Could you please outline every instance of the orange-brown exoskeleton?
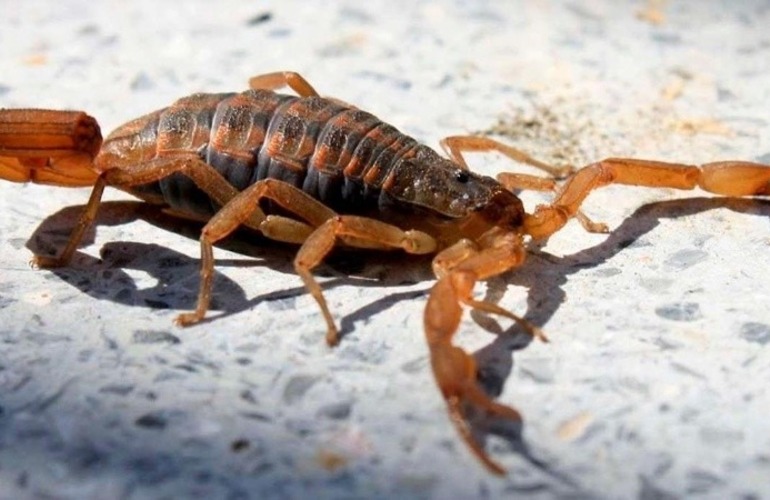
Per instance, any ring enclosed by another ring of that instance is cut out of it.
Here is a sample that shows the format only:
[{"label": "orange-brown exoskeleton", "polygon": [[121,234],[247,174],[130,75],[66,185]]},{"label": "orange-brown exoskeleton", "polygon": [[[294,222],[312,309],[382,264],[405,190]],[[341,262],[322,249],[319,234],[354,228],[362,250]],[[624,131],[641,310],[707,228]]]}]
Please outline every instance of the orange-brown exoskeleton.
[{"label": "orange-brown exoskeleton", "polygon": [[[731,160],[697,166],[622,158],[606,159],[577,170],[551,168],[508,146],[485,137],[455,136],[441,141],[449,160],[364,111],[334,99],[322,97],[297,73],[280,72],[254,77],[245,93],[195,94],[117,128],[102,144],[98,124],[83,112],[28,110],[0,110],[0,177],[17,182],[35,182],[66,186],[93,186],[91,197],[65,248],[57,257],[35,256],[33,263],[43,268],[67,265],[87,228],[94,222],[104,187],[109,185],[188,217],[208,220],[201,233],[201,283],[196,310],[178,316],[179,325],[191,325],[203,319],[210,302],[214,261],[212,246],[243,224],[271,239],[300,245],[293,264],[326,318],[328,345],[336,344],[339,336],[321,289],[311,273],[335,246],[435,255],[432,263],[437,282],[431,289],[423,318],[433,372],[457,430],[483,464],[495,474],[504,471],[472,436],[467,417],[470,408],[511,420],[520,420],[518,411],[492,400],[478,385],[474,358],[452,342],[465,306],[512,319],[530,333],[545,339],[539,329],[495,304],[472,298],[475,283],[517,268],[525,262],[527,240],[548,238],[574,217],[589,231],[606,232],[606,226],[589,221],[578,209],[593,189],[610,184],[704,190],[727,196],[767,195],[770,190],[770,166]],[[469,172],[462,153],[493,150],[546,171],[549,177],[505,173],[495,179]],[[527,214],[513,190],[532,189],[557,192],[552,203]],[[283,95],[273,90],[288,85],[298,95]],[[265,214],[263,199],[281,210]],[[567,177],[558,187],[554,177]]]}]

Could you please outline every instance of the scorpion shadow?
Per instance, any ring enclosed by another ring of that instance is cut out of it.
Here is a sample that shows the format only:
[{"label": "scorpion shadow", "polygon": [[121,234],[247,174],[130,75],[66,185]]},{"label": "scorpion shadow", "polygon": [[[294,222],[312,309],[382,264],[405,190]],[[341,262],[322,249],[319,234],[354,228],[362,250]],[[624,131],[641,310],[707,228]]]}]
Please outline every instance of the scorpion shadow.
[{"label": "scorpion shadow", "polygon": [[[200,260],[158,244],[126,241],[110,241],[101,246],[99,259],[79,251],[74,254],[71,265],[47,270],[83,293],[99,300],[107,300],[123,305],[185,311],[195,309],[199,284]],[[217,243],[216,247],[244,255],[243,259],[228,259],[216,258],[211,306],[204,322],[240,313],[264,302],[277,301],[306,294],[306,289],[303,285],[273,291],[249,298],[239,284],[218,270],[227,267],[264,267],[296,277],[292,263],[298,247],[266,239],[256,232],[243,229]],[[432,275],[424,257],[404,262],[403,258],[392,253],[365,254],[354,251],[340,251],[332,253],[313,274],[329,278],[321,284],[326,289],[347,285],[362,287],[388,287],[408,285],[429,280]],[[108,201],[100,204],[96,221],[85,233],[78,247],[82,248],[94,243],[98,227],[118,226],[141,220],[159,228],[197,241],[203,224],[167,214],[159,207],[138,201]],[[26,246],[33,254],[56,256],[65,245],[84,206],[70,206],[50,215],[39,225],[27,241]],[[341,338],[353,331],[355,323],[386,310],[402,300],[426,294],[428,289],[395,294],[342,318],[340,332]],[[130,271],[144,272],[152,279],[153,286],[140,288]],[[378,269],[401,268],[397,277],[389,272],[370,271],[373,262]]]},{"label": "scorpion shadow", "polygon": [[[488,282],[484,300],[498,302],[511,284],[527,290],[526,320],[538,325],[547,323],[567,297],[563,288],[572,274],[600,265],[657,227],[662,219],[673,219],[717,209],[726,209],[740,213],[770,215],[770,200],[699,197],[651,203],[639,208],[596,245],[560,258],[533,246],[523,267]],[[128,242],[110,242],[102,247],[100,260],[78,252],[73,260],[75,266],[50,270],[59,277],[90,296],[122,304],[188,310],[194,308],[197,297],[199,260],[155,244]],[[332,255],[316,274],[332,278],[323,283],[324,289],[342,285],[384,288],[433,281],[428,258],[407,259],[392,253],[367,253],[342,251]],[[489,344],[473,353],[478,365],[478,382],[493,399],[501,395],[514,367],[514,353],[527,347],[533,339],[514,324],[505,329],[491,316],[473,311],[470,315],[476,323],[495,336]],[[216,259],[216,266],[266,267],[293,275],[292,259],[297,247],[270,242],[250,231],[248,238],[239,232],[216,245],[249,257],[242,259]],[[142,202],[119,201],[101,203],[95,226],[114,226],[141,220],[160,228],[197,240],[202,224],[166,215],[160,208]],[[575,487],[575,481],[553,469],[547,462],[537,457],[522,437],[524,423],[498,419],[469,412],[473,433],[483,445],[491,434],[506,440],[511,450],[543,472]],[[248,298],[237,283],[216,270],[212,309],[221,311],[208,319],[239,313],[263,301],[279,300],[305,294],[303,285]],[[54,254],[62,248],[83,206],[64,208],[45,219],[28,240],[27,247],[35,254]],[[422,289],[393,292],[354,311],[341,318],[340,334],[344,336],[354,330],[355,323],[384,312],[399,302],[427,296],[429,285]],[[144,271],[156,280],[155,286],[139,289],[127,270]],[[80,247],[93,243],[96,228],[90,228]],[[389,270],[379,273],[371,268]]]},{"label": "scorpion shadow", "polygon": [[[649,203],[640,207],[615,228],[598,244],[563,257],[559,257],[543,251],[536,246],[530,248],[528,258],[524,265],[501,278],[489,282],[485,299],[494,302],[498,302],[510,285],[521,286],[527,290],[527,310],[524,318],[537,325],[543,325],[553,316],[566,297],[563,287],[571,275],[602,264],[656,228],[663,219],[674,219],[697,214],[716,209],[726,209],[738,213],[770,216],[770,201],[762,199],[698,197]],[[514,324],[506,330],[502,329],[496,321],[482,313],[473,312],[474,319],[492,333],[497,334],[493,341],[473,354],[478,364],[478,380],[483,389],[494,399],[500,396],[514,366],[514,352],[526,348],[534,339]],[[472,426],[477,439],[484,444],[489,435],[495,435],[507,441],[511,450],[544,472],[558,478],[571,485],[575,484],[571,479],[556,472],[544,461],[536,457],[522,437],[523,424],[484,416],[474,416]]]},{"label": "scorpion shadow", "polygon": [[[193,308],[196,296],[191,287],[180,286],[179,277],[196,273],[197,262],[185,255],[154,243],[124,242],[113,242],[105,243],[100,250],[100,258],[96,258],[79,251],[74,254],[71,264],[60,268],[46,269],[61,279],[91,297],[130,306],[147,306],[158,309]],[[139,220],[143,220],[190,237],[200,225],[190,221],[176,219],[163,213],[160,209],[146,203],[130,201],[110,201],[101,203],[96,222],[85,234],[79,246],[84,247],[94,243],[96,227],[117,226]],[[84,206],[71,206],[63,209],[47,217],[38,227],[26,243],[27,248],[37,255],[56,255],[64,246]],[[215,270],[218,283],[226,290],[227,298],[238,308],[246,302],[244,291],[234,282]],[[146,288],[140,288],[128,271],[141,271],[153,278],[154,285]]]}]

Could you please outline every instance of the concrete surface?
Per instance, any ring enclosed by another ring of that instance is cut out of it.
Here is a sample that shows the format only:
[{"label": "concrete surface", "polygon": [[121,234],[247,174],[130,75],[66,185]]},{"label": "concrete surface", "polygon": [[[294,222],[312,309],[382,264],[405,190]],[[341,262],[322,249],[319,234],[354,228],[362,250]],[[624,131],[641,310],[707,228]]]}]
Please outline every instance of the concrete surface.
[{"label": "concrete surface", "polygon": [[[533,254],[522,269],[478,287],[477,292],[545,327],[552,344],[528,343],[508,322],[467,314],[457,340],[478,356],[485,387],[526,416],[522,428],[488,429],[486,449],[510,471],[504,478],[491,477],[473,458],[451,427],[431,375],[421,328],[426,293],[432,282],[427,261],[364,255],[342,257],[320,271],[332,312],[346,335],[338,349],[325,347],[321,315],[290,267],[292,252],[238,240],[219,250],[214,320],[185,331],[171,325],[176,314],[193,306],[197,283],[196,227],[169,220],[113,191],[99,217],[99,226],[70,268],[52,272],[29,269],[30,248],[50,252],[62,244],[88,191],[0,183],[0,498],[300,498],[310,493],[319,498],[770,498],[770,339],[769,284],[770,205],[767,201],[716,199],[697,193],[612,187],[591,195],[584,210],[614,228],[609,236],[586,234],[574,223]],[[546,161],[584,164],[612,154],[696,162],[733,158],[770,162],[770,6],[766,1],[656,2],[350,1],[211,2],[3,0],[0,24],[0,106],[86,109],[108,129],[194,91],[242,90],[249,76],[281,69],[299,70],[322,92],[366,108],[431,145],[446,135],[489,130]],[[472,167],[489,174],[520,167],[494,155],[477,155]],[[527,196],[528,207],[549,196]]]}]

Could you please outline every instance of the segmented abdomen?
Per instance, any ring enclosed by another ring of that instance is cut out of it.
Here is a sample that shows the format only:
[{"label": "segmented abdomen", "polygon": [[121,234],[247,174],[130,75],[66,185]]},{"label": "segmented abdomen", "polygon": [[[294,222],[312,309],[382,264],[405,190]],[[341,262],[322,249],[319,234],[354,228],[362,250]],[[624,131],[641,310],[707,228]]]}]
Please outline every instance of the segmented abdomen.
[{"label": "segmented abdomen", "polygon": [[[116,161],[144,161],[157,157],[195,154],[218,170],[233,185],[240,191],[261,179],[274,178],[292,184],[340,212],[362,212],[376,206],[383,183],[400,159],[412,156],[426,147],[370,114],[334,100],[318,97],[301,98],[263,90],[250,90],[239,94],[195,94],[177,101],[170,107],[140,118],[121,127],[107,138],[104,148],[103,168],[114,168]],[[200,215],[211,215],[216,209],[206,195],[184,176],[176,174],[163,180],[134,189],[138,195],[157,194],[173,208]]]}]

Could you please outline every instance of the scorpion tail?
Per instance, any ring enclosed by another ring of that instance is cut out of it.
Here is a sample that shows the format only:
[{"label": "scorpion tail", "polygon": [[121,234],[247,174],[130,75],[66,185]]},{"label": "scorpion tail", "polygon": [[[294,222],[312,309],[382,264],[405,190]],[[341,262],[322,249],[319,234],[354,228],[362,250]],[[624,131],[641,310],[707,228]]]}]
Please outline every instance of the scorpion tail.
[{"label": "scorpion tail", "polygon": [[15,182],[29,182],[73,187],[92,186],[96,181],[98,173],[93,167],[93,159],[101,148],[102,138],[99,126],[95,119],[83,112],[29,109],[0,109],[0,178]]}]

